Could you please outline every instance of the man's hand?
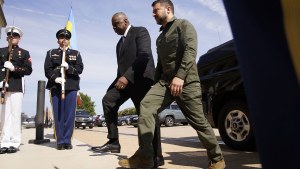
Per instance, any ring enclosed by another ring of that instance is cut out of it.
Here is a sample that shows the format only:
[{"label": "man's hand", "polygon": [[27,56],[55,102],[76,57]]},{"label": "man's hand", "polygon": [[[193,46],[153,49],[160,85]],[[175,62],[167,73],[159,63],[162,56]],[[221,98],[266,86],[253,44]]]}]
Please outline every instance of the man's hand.
[{"label": "man's hand", "polygon": [[[55,79],[55,83],[57,83],[62,84],[63,80],[61,77],[59,77]],[[65,82],[65,81],[64,80],[64,82]]]},{"label": "man's hand", "polygon": [[69,66],[67,62],[62,62],[61,67],[64,67],[66,71],[67,69],[68,71]]},{"label": "man's hand", "polygon": [[[0,84],[0,90],[3,86],[3,81],[1,81]],[[9,84],[7,83],[5,83],[5,87],[8,88],[9,86]]]},{"label": "man's hand", "polygon": [[177,77],[176,78],[175,76],[171,82],[170,86],[169,86],[171,93],[172,96],[177,96],[181,95],[183,88],[184,80],[181,79]]},{"label": "man's hand", "polygon": [[128,84],[128,80],[123,76],[119,78],[115,85],[115,86],[118,90],[122,90],[125,89]]},{"label": "man's hand", "polygon": [[10,61],[6,61],[4,64],[4,67],[10,70],[10,71],[14,71],[14,66]]}]

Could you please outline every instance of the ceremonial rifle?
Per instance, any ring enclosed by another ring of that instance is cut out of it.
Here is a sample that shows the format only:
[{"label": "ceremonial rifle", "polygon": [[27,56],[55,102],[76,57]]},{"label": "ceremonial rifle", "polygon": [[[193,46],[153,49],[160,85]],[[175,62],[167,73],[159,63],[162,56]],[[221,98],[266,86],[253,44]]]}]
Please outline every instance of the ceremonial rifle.
[{"label": "ceremonial rifle", "polygon": [[[7,68],[5,68],[5,78],[3,80],[1,94],[1,104],[4,104],[5,102],[5,96],[7,89],[6,84],[8,84],[9,76],[9,72],[11,71]],[[12,56],[13,52],[12,44],[13,38],[13,32],[14,28],[13,27],[11,31],[11,35],[8,39],[8,44],[9,44],[8,46],[7,61],[11,61]]]},{"label": "ceremonial rifle", "polygon": [[[65,80],[66,82],[65,78],[66,79],[65,75],[66,77],[65,72],[65,67],[61,67],[61,76],[62,80],[61,87],[62,92],[61,93],[61,99],[65,99]],[[62,63],[66,61],[66,48],[64,44],[64,41],[63,43],[63,50],[62,59]]]}]

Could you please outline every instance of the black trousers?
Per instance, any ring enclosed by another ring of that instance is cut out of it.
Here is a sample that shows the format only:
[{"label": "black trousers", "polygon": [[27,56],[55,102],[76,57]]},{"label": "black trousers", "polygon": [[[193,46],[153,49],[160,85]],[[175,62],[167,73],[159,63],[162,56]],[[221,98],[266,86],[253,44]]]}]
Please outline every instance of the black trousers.
[{"label": "black trousers", "polygon": [[[117,139],[119,138],[118,127],[118,111],[120,107],[123,103],[129,99],[131,99],[136,109],[137,114],[140,115],[140,103],[141,101],[149,90],[154,82],[150,79],[144,79],[134,84],[130,84],[123,90],[118,90],[114,87],[115,81],[111,84],[102,100],[103,108],[104,115],[106,120],[108,132],[107,138],[110,139]],[[159,121],[157,116],[156,119],[156,124],[154,136],[152,143],[154,151],[154,157],[158,156],[162,156],[160,126]],[[138,136],[139,141],[140,140],[140,136]]]}]

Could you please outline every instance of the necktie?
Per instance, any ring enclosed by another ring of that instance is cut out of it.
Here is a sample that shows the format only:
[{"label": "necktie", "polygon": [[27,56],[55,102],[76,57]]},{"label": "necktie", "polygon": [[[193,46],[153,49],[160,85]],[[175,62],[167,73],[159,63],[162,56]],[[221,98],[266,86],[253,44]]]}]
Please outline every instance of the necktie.
[{"label": "necktie", "polygon": [[120,41],[119,48],[119,56],[120,54],[122,49],[123,43],[124,45],[125,38],[126,37],[122,36]]}]

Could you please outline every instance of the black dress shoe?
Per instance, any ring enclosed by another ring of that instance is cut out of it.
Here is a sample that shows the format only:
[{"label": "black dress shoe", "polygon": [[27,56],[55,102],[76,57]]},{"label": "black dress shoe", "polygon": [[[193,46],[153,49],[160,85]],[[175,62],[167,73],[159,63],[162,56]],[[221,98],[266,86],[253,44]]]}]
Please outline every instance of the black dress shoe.
[{"label": "black dress shoe", "polygon": [[7,153],[16,153],[18,150],[19,149],[12,146],[11,146],[7,149]]},{"label": "black dress shoe", "polygon": [[69,150],[73,148],[72,144],[65,144],[64,147],[64,149]]},{"label": "black dress shoe", "polygon": [[158,168],[159,166],[163,166],[164,164],[164,157],[162,156],[157,156],[153,158],[154,166],[153,168]]},{"label": "black dress shoe", "polygon": [[64,150],[64,145],[60,144],[57,145],[57,150]]},{"label": "black dress shoe", "polygon": [[3,147],[1,148],[0,149],[0,154],[8,153],[7,152],[8,148],[7,147]]},{"label": "black dress shoe", "polygon": [[110,144],[110,141],[108,141],[108,142],[101,146],[94,146],[90,148],[92,149],[90,150],[95,151],[103,147],[108,144]]},{"label": "black dress shoe", "polygon": [[107,143],[102,146],[94,147],[91,148],[93,151],[101,153],[106,152],[116,153],[120,153],[121,146],[119,145],[121,144],[111,144]]}]

